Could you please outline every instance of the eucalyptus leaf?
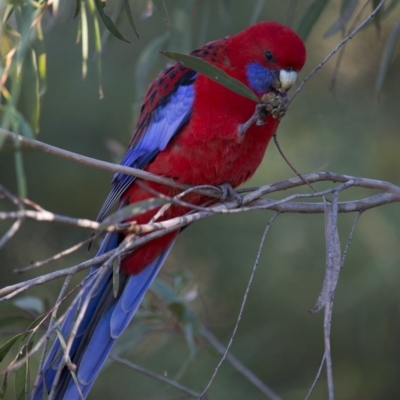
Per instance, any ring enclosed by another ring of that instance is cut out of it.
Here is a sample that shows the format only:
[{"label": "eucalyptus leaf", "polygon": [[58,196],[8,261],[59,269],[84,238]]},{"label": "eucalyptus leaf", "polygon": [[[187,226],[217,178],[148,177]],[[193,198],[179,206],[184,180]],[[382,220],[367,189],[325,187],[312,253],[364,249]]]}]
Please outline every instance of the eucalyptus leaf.
[{"label": "eucalyptus leaf", "polygon": [[329,29],[325,32],[324,37],[329,37],[340,31],[344,29],[346,25],[352,16],[358,4],[359,0],[343,0],[339,18],[335,21]]},{"label": "eucalyptus leaf", "polygon": [[164,55],[176,61],[182,62],[185,66],[198,72],[217,82],[223,86],[240,95],[254,101],[254,102],[259,103],[259,99],[252,90],[238,80],[230,76],[220,69],[209,63],[199,58],[188,55],[170,52],[160,52]]},{"label": "eucalyptus leaf", "polygon": [[400,22],[397,22],[394,26],[387,42],[378,73],[375,85],[375,92],[378,97],[381,92],[387,73],[390,64],[395,48],[400,36]]},{"label": "eucalyptus leaf", "polygon": [[[15,396],[16,400],[26,400],[28,395],[28,385],[29,363],[29,358],[26,358],[25,363],[16,371],[15,376]],[[17,361],[25,357],[26,357],[28,351],[28,347],[24,347],[20,352]]]},{"label": "eucalyptus leaf", "polygon": [[153,0],[154,5],[160,13],[164,20],[167,25],[169,23],[169,19],[167,9],[165,5],[164,0]]},{"label": "eucalyptus leaf", "polygon": [[[383,7],[381,7],[375,15],[373,20],[376,27],[377,32],[380,33],[381,20],[381,16],[383,11]],[[372,10],[373,10],[379,5],[380,1],[381,0],[372,0],[371,4],[372,6]]]},{"label": "eucalyptus leaf", "polygon": [[5,373],[4,376],[3,384],[1,388],[0,389],[0,400],[3,400],[7,389],[8,373]]},{"label": "eucalyptus leaf", "polygon": [[81,7],[81,4],[83,0],[76,0],[75,5],[75,9],[73,19],[74,19],[79,15]]},{"label": "eucalyptus leaf", "polygon": [[43,302],[40,298],[33,296],[24,296],[16,299],[12,301],[13,304],[18,307],[24,310],[30,311],[34,311],[39,314],[42,314],[44,311],[44,307]]},{"label": "eucalyptus leaf", "polygon": [[16,335],[10,339],[4,344],[0,348],[0,362],[2,362],[8,353],[9,351],[19,338],[24,335],[24,332],[23,332]]},{"label": "eucalyptus leaf", "polygon": [[129,43],[131,42],[125,38],[120,32],[115,25],[111,18],[106,15],[104,11],[105,6],[105,2],[104,2],[100,0],[95,0],[96,7],[101,19],[109,32],[122,41]]},{"label": "eucalyptus leaf", "polygon": [[329,2],[329,0],[314,0],[307,9],[304,14],[301,20],[297,29],[297,33],[305,42],[308,37],[312,29],[318,20],[320,16]]},{"label": "eucalyptus leaf", "polygon": [[137,37],[139,38],[139,34],[134,23],[132,14],[129,2],[129,0],[123,0],[124,4],[124,7],[130,24]]}]

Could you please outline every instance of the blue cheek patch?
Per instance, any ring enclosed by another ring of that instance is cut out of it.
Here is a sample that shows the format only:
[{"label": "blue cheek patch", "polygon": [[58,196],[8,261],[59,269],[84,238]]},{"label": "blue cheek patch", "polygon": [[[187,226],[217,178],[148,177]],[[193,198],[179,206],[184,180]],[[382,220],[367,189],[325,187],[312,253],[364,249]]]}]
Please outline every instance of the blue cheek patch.
[{"label": "blue cheek patch", "polygon": [[254,90],[260,94],[263,94],[269,90],[274,79],[274,72],[256,62],[249,64],[246,68],[246,73],[250,88]]}]

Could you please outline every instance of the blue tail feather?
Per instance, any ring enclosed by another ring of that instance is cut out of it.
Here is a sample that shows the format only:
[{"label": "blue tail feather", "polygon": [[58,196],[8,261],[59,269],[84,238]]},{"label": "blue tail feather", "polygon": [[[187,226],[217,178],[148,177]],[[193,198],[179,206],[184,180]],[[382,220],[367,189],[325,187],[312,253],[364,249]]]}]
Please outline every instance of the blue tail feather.
[{"label": "blue tail feather", "polygon": [[[145,293],[152,283],[164,262],[172,246],[172,244],[143,270],[138,275],[127,275],[120,272],[120,294],[114,299],[113,285],[111,269],[102,279],[98,288],[90,300],[84,317],[79,327],[77,335],[71,347],[70,356],[72,362],[77,365],[76,374],[81,392],[85,399],[109,354],[115,342],[131,321],[141,302]],[[32,395],[30,400],[38,400],[43,398],[43,391],[51,389],[63,352],[59,340],[56,339],[43,367],[43,378],[33,399]],[[56,389],[56,400],[81,400],[82,398],[68,369],[64,368]],[[118,246],[119,239],[117,233],[108,233],[105,238],[97,254],[100,255]],[[61,328],[62,335],[65,339],[71,330],[78,308],[78,303],[70,310]],[[85,301],[92,287],[94,280],[98,277],[94,276],[88,278],[85,283],[81,302]],[[89,274],[96,270],[98,266],[90,268]]]}]

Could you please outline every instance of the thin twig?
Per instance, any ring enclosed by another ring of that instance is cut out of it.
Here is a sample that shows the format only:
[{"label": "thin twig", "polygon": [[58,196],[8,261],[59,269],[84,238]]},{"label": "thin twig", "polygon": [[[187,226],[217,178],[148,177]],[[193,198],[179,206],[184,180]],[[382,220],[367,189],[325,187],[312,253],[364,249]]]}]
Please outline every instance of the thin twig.
[{"label": "thin twig", "polygon": [[7,130],[0,128],[0,136],[10,141],[14,141],[17,137],[22,146],[28,147],[33,149],[42,151],[49,154],[77,162],[81,164],[115,173],[121,173],[165,185],[175,187],[186,189],[187,187],[176,182],[172,179],[162,177],[145,171],[140,169],[132,168],[95,159],[56,147],[36,140],[30,139]]},{"label": "thin twig", "polygon": [[323,356],[317,374],[309,391],[305,399],[306,400],[308,400],[312,393],[320,377],[325,361],[325,352]]},{"label": "thin twig", "polygon": [[[227,353],[226,360],[241,374],[247,379],[265,395],[272,400],[282,400],[280,396],[279,396],[255,375],[251,370],[246,367],[234,356],[230,353]],[[201,334],[222,356],[225,352],[226,348],[205,326],[201,326],[200,329]]]},{"label": "thin twig", "polygon": [[344,264],[347,254],[349,248],[355,231],[355,229],[358,223],[359,219],[364,211],[362,210],[360,211],[359,211],[355,219],[349,236],[347,242],[345,249],[343,253],[340,265],[341,268],[343,268]]},{"label": "thin twig", "polygon": [[258,266],[263,246],[270,227],[275,218],[281,213],[277,212],[272,217],[269,221],[266,227],[263,235],[261,241],[256,258],[255,262],[252,269],[239,312],[238,317],[228,344],[222,357],[216,367],[213,374],[205,388],[198,399],[199,400],[204,396],[210,387],[227,355],[232,344],[241,320],[246,302],[254,276]]},{"label": "thin twig", "polygon": [[76,251],[85,245],[93,240],[93,237],[91,237],[87,239],[78,243],[73,246],[58,253],[46,259],[31,263],[31,264],[21,268],[16,268],[12,271],[15,273],[20,274],[35,268],[42,266],[66,256]]},{"label": "thin twig", "polygon": [[22,224],[23,219],[22,218],[18,218],[12,225],[8,230],[0,239],[0,249],[6,245],[10,239],[14,236],[21,226]]},{"label": "thin twig", "polygon": [[387,0],[381,0],[379,4],[375,8],[369,15],[369,16],[364,19],[351,33],[338,43],[336,47],[324,58],[322,62],[315,67],[303,80],[296,90],[291,98],[289,99],[289,105],[302,89],[308,80],[320,69],[327,63],[330,59],[341,47],[355,36],[377,13],[386,1]]},{"label": "thin twig", "polygon": [[273,136],[274,140],[274,142],[280,154],[284,160],[287,164],[298,177],[308,186],[315,192],[317,192],[317,191],[297,170],[291,163],[285,155],[282,150],[278,141],[277,137],[277,133],[275,132]]},{"label": "thin twig", "polygon": [[110,354],[110,358],[117,362],[122,364],[134,370],[152,378],[156,379],[169,385],[185,393],[189,396],[194,398],[198,398],[201,394],[192,390],[181,384],[162,375],[153,372],[138,365],[133,363],[126,359],[120,357],[114,354]]}]

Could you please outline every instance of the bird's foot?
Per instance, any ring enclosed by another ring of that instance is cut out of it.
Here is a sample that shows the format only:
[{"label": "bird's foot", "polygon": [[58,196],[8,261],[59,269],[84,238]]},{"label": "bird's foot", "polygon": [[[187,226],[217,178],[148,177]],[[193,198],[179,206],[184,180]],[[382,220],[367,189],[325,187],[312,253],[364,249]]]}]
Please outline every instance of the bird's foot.
[{"label": "bird's foot", "polygon": [[218,186],[221,191],[221,201],[222,203],[228,201],[235,201],[237,205],[237,207],[241,207],[243,203],[243,197],[236,192],[229,183],[224,183]]},{"label": "bird's foot", "polygon": [[289,99],[286,95],[286,93],[270,92],[263,95],[261,99],[261,103],[257,104],[254,113],[250,119],[244,123],[238,126],[238,142],[241,143],[242,142],[247,131],[254,123],[258,126],[264,125],[267,117],[271,116],[275,119],[281,119],[285,115],[289,103]]}]

